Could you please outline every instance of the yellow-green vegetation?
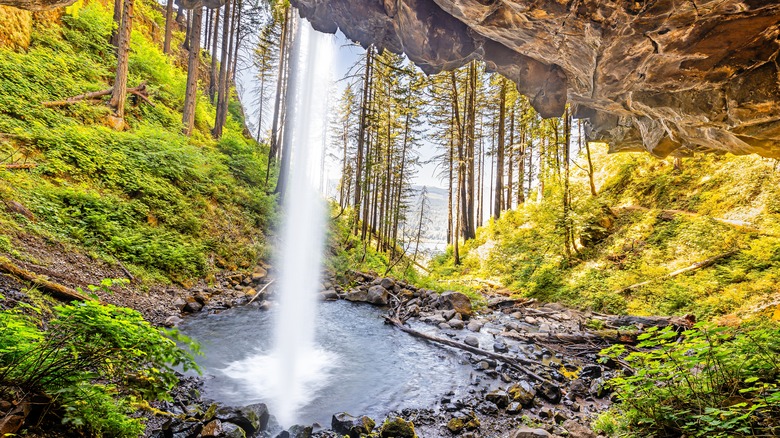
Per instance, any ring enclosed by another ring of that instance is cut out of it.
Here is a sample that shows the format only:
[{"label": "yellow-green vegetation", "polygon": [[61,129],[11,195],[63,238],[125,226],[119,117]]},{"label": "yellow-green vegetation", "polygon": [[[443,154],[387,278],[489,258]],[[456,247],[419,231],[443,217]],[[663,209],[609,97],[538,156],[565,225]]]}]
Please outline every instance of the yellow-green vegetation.
[{"label": "yellow-green vegetation", "polygon": [[[578,241],[577,250],[569,260],[564,257],[562,185],[560,176],[553,173],[545,175],[545,192],[541,201],[536,194],[519,209],[506,212],[497,220],[478,230],[477,238],[461,246],[462,264],[455,266],[450,251],[432,262],[434,280],[482,278],[502,283],[520,295],[613,313],[650,314],[693,314],[701,318],[708,318],[750,308],[780,295],[780,176],[776,161],[753,157],[700,155],[682,160],[682,169],[675,168],[671,160],[660,160],[645,154],[625,154],[607,155],[602,147],[593,147],[598,197],[591,196],[585,171],[573,171],[571,226]],[[709,266],[666,278],[677,271],[719,257]],[[644,282],[649,283],[626,290],[630,286]]]},{"label": "yellow-green vegetation", "polygon": [[[189,138],[181,134],[181,110],[184,99],[186,75],[174,58],[163,54],[152,28],[164,28],[164,20],[157,4],[149,0],[136,1],[136,22],[131,41],[129,88],[146,82],[154,106],[129,96],[125,119],[130,128],[118,132],[104,125],[111,110],[103,103],[86,101],[66,106],[46,107],[41,103],[110,88],[117,59],[108,41],[113,26],[111,6],[93,0],[63,16],[59,23],[36,23],[33,27],[30,47],[24,52],[0,47],[0,153],[6,162],[37,163],[33,170],[0,169],[0,200],[20,203],[33,213],[32,219],[16,213],[0,210],[0,233],[12,243],[25,232],[71,243],[109,259],[116,258],[141,277],[181,281],[210,274],[217,267],[248,267],[266,252],[263,234],[274,218],[274,201],[265,188],[266,148],[243,136],[243,117],[237,103],[233,101],[222,140],[212,140],[209,130],[213,123],[214,108],[201,92],[197,103],[195,132]],[[173,44],[183,39],[178,31]]]},{"label": "yellow-green vegetation", "polygon": [[133,415],[138,407],[151,400],[171,400],[169,392],[177,382],[176,369],[198,369],[191,355],[178,347],[176,342],[196,348],[189,340],[175,332],[152,327],[137,311],[91,301],[53,307],[53,314],[44,326],[39,315],[45,309],[29,304],[23,304],[14,309],[0,312],[0,399],[13,400],[20,405],[36,402],[35,396],[46,394],[69,430],[94,436],[137,437],[143,433],[144,423]]},{"label": "yellow-green vegetation", "polygon": [[701,323],[694,328],[680,333],[669,327],[660,330],[654,328],[641,335],[638,347],[648,350],[636,350],[626,355],[627,350],[624,345],[615,345],[601,353],[611,358],[620,357],[635,370],[625,373],[609,381],[621,402],[593,422],[594,430],[612,436],[640,437],[649,436],[735,437],[776,436],[780,430],[780,363],[776,360],[780,352],[780,327],[770,323],[761,327],[746,325],[737,329]]}]

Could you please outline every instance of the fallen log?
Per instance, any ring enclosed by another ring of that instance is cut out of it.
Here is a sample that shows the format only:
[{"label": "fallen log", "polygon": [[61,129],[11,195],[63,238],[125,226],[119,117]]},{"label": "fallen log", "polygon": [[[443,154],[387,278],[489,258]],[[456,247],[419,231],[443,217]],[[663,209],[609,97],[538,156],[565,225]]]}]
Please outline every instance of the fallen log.
[{"label": "fallen log", "polygon": [[0,167],[7,170],[24,169],[31,169],[37,167],[37,163],[10,163],[8,164],[4,164],[0,165]]},{"label": "fallen log", "polygon": [[720,260],[731,256],[737,254],[740,250],[735,250],[720,254],[702,261],[693,264],[689,266],[672,272],[663,276],[628,286],[617,291],[615,293],[620,294],[624,294],[640,287],[648,285],[658,281],[662,281],[690,272],[711,266]]},{"label": "fallen log", "polygon": [[6,258],[0,256],[0,270],[12,275],[22,280],[31,282],[42,291],[54,297],[64,301],[72,301],[76,300],[85,301],[92,299],[85,295],[68,287],[55,283],[22,268],[14,264]]},{"label": "fallen log", "polygon": [[553,385],[553,383],[524,367],[519,365],[532,366],[538,365],[540,363],[518,357],[512,357],[488,351],[449,339],[441,338],[418,331],[406,326],[397,318],[389,316],[384,316],[385,320],[402,331],[413,336],[432,342],[437,343],[500,361],[541,383],[545,383]]},{"label": "fallen log", "polygon": [[256,298],[272,284],[276,281],[275,280],[271,280],[271,281],[262,287],[250,300],[247,304],[251,304]]},{"label": "fallen log", "polygon": [[[71,105],[85,100],[98,101],[103,97],[110,95],[113,91],[113,87],[109,89],[85,93],[62,100],[44,102],[41,104],[45,107],[55,107]],[[146,88],[146,82],[143,82],[136,87],[126,89],[128,93],[136,96],[153,106],[155,105],[148,99],[148,94]]]},{"label": "fallen log", "polygon": [[611,327],[627,327],[631,326],[640,327],[650,327],[648,326],[663,327],[672,326],[676,328],[691,328],[696,321],[694,315],[686,315],[682,317],[668,316],[635,316],[623,315],[621,316],[613,316],[606,318],[606,324]]}]

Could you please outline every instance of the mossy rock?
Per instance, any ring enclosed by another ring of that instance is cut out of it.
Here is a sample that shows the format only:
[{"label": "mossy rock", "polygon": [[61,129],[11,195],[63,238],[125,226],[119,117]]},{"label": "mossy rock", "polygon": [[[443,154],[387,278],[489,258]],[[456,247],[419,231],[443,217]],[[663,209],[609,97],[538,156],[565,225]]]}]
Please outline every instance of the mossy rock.
[{"label": "mossy rock", "polygon": [[414,427],[414,424],[410,421],[406,421],[400,417],[396,417],[385,421],[381,428],[380,435],[381,438],[417,438]]}]

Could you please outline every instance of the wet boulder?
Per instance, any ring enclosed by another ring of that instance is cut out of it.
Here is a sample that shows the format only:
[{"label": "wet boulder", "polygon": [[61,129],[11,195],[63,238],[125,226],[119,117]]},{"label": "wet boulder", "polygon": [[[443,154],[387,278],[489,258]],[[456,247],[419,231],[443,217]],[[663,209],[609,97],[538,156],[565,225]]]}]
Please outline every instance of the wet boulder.
[{"label": "wet boulder", "polygon": [[485,396],[485,400],[493,403],[499,408],[504,408],[508,406],[510,401],[509,396],[507,392],[502,390],[495,390],[490,392]]},{"label": "wet boulder", "polygon": [[524,406],[527,407],[531,406],[536,395],[535,389],[529,382],[521,381],[516,384],[511,386],[507,391],[512,401],[518,402]]},{"label": "wet boulder", "polygon": [[375,426],[374,420],[367,416],[356,417],[344,412],[333,415],[331,423],[331,428],[338,433],[347,435],[351,438],[358,438],[362,435],[369,435]]},{"label": "wet boulder", "polygon": [[393,290],[396,284],[394,280],[390,278],[384,278],[380,281],[379,285],[383,287],[384,289],[389,290]]},{"label": "wet boulder", "polygon": [[440,309],[448,310],[452,309],[466,317],[472,315],[473,311],[470,299],[463,293],[452,291],[446,291],[439,296],[435,306]]},{"label": "wet boulder", "polygon": [[349,301],[356,302],[366,302],[368,297],[368,291],[360,288],[356,288],[349,291],[344,298]]},{"label": "wet boulder", "polygon": [[513,432],[510,436],[510,438],[547,438],[551,436],[550,433],[542,429],[536,429],[528,427],[521,427]]},{"label": "wet boulder", "polygon": [[479,341],[477,337],[472,335],[466,337],[464,340],[464,343],[472,347],[479,347]]},{"label": "wet boulder", "polygon": [[417,436],[415,432],[414,425],[411,421],[406,421],[399,417],[394,417],[396,418],[386,420],[382,426],[380,432],[380,438],[416,438]]},{"label": "wet boulder", "polygon": [[218,409],[216,413],[216,418],[220,420],[223,424],[223,429],[226,427],[225,423],[231,423],[237,425],[246,432],[250,436],[259,431],[266,430],[270,416],[269,412],[265,404],[258,403],[239,408],[223,407]]},{"label": "wet boulder", "polygon": [[368,303],[380,306],[387,306],[389,298],[389,294],[387,289],[380,285],[376,285],[369,288],[366,299]]},{"label": "wet boulder", "polygon": [[540,394],[547,400],[552,403],[559,403],[562,397],[562,393],[560,388],[558,386],[548,382],[545,382],[540,385],[539,390]]}]

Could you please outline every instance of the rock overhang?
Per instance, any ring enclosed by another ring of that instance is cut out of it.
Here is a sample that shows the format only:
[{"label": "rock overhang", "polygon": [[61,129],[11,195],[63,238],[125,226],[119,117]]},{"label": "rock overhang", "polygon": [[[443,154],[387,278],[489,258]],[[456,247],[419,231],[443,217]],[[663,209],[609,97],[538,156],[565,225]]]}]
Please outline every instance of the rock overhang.
[{"label": "rock overhang", "polygon": [[780,3],[766,0],[393,0],[292,0],[292,4],[320,31],[334,33],[338,28],[351,40],[405,55],[428,74],[457,68],[473,60],[484,61],[488,69],[499,72],[516,83],[520,91],[543,117],[560,116],[569,102],[576,117],[585,120],[588,139],[609,143],[611,151],[647,151],[657,156],[685,155],[700,151],[758,155],[780,158],[780,70],[776,61],[780,47]]}]

